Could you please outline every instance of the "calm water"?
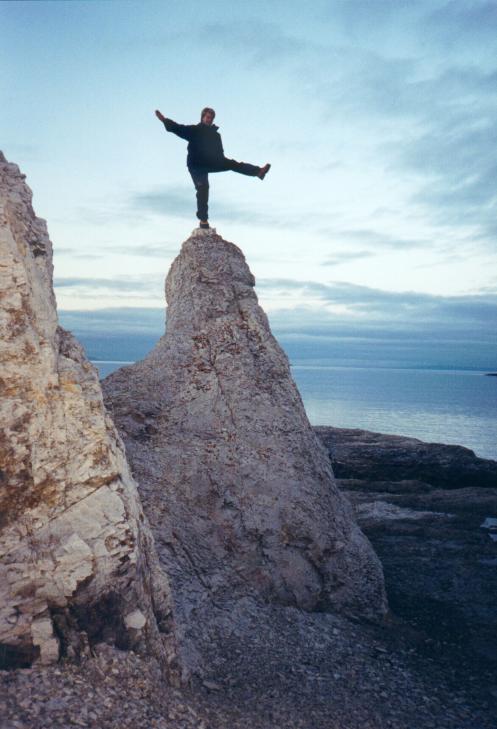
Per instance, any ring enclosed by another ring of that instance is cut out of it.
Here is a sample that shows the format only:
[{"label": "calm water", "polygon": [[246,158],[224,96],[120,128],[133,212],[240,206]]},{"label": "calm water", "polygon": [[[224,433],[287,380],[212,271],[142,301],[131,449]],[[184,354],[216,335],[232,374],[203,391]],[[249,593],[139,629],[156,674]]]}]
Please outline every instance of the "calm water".
[{"label": "calm water", "polygon": [[[313,425],[331,425],[337,427],[361,428],[380,432],[417,437],[424,441],[457,444],[469,447],[479,456],[497,460],[497,377],[485,377],[483,372],[435,370],[337,367],[326,365],[294,364],[292,371],[303,399],[309,419]],[[127,363],[94,361],[102,377]]]}]

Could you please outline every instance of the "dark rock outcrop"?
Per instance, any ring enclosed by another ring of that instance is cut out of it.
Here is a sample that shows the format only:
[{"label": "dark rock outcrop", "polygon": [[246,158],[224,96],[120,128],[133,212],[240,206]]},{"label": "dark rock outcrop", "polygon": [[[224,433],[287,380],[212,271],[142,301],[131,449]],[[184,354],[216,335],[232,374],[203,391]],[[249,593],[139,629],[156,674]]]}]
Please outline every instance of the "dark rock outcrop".
[{"label": "dark rock outcrop", "polygon": [[334,469],[335,477],[341,479],[364,479],[368,481],[388,481],[415,480],[428,483],[433,487],[452,489],[471,487],[497,487],[497,465],[495,461],[478,458],[470,449],[460,446],[426,443],[414,438],[376,433],[357,429],[345,429],[317,427],[316,431],[329,451]]},{"label": "dark rock outcrop", "polygon": [[459,649],[471,649],[481,658],[497,661],[497,612],[495,605],[497,584],[497,462],[476,457],[472,451],[458,446],[424,443],[418,440],[358,430],[316,427],[315,430],[327,448],[340,486],[355,506],[357,519],[382,560],[389,600],[393,610],[425,630],[436,640],[457,645]]}]

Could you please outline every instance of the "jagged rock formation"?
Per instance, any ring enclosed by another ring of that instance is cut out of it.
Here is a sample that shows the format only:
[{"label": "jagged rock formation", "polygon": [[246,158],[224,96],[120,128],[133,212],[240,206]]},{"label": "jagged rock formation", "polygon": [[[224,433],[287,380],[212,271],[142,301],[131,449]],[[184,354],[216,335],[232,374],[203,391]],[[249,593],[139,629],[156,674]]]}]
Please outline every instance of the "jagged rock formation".
[{"label": "jagged rock formation", "polygon": [[124,454],[122,443],[104,407],[97,373],[72,335],[58,327],[52,280],[52,249],[44,220],[35,217],[31,204],[31,193],[16,165],[8,163],[0,152],[0,387],[1,391],[0,480],[0,666],[29,665],[36,657],[47,662],[85,650],[85,644],[105,640],[124,647],[151,650],[174,674],[176,657],[168,580],[159,565],[153,543]]},{"label": "jagged rock formation", "polygon": [[207,603],[222,607],[225,600],[254,594],[272,602],[313,610],[335,611],[375,619],[386,612],[382,570],[376,555],[353,519],[350,506],[337,490],[327,454],[310,426],[285,355],[271,334],[266,316],[258,304],[252,276],[241,251],[212,231],[194,231],[171,266],[166,282],[167,332],[144,360],[111,374],[103,383],[106,402],[121,433],[158,546],[160,558],[170,576],[178,616],[191,625]]}]

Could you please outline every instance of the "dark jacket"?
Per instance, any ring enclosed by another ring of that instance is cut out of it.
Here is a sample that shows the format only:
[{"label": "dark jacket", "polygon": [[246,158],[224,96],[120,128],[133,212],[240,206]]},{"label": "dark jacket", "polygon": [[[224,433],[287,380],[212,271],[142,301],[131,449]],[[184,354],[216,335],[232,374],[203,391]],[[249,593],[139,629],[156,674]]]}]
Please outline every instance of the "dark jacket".
[{"label": "dark jacket", "polygon": [[173,133],[189,142],[188,147],[187,163],[188,167],[193,166],[209,166],[217,163],[224,159],[224,152],[221,137],[218,131],[218,127],[214,125],[208,125],[201,123],[194,125],[186,125],[178,124],[172,120],[165,118],[164,125],[167,131]]}]

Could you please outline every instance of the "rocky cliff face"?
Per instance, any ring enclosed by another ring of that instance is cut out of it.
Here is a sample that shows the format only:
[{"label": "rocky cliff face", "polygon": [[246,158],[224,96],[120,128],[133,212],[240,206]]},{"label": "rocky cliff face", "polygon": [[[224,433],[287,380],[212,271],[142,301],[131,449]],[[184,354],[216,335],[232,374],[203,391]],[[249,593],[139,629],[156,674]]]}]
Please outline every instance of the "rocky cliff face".
[{"label": "rocky cliff face", "polygon": [[196,621],[196,610],[207,604],[222,606],[227,598],[255,595],[267,601],[311,610],[332,611],[375,619],[387,611],[381,567],[371,547],[354,522],[350,506],[337,490],[326,451],[311,429],[285,355],[270,332],[268,321],[255,296],[253,277],[240,250],[212,231],[194,231],[173,263],[166,281],[167,333],[143,361],[115,372],[103,382],[106,402],[125,441],[128,454],[157,541],[160,557],[172,581],[174,599],[186,625]]},{"label": "rocky cliff face", "polygon": [[85,650],[88,643],[104,640],[126,647],[151,651],[174,672],[175,653],[168,582],[158,563],[153,543],[124,454],[123,446],[104,407],[97,373],[74,338],[58,326],[52,283],[52,250],[45,223],[33,214],[31,193],[16,165],[9,164],[0,152],[0,385],[1,391],[0,480],[0,665],[27,665],[38,656],[44,663]]}]

